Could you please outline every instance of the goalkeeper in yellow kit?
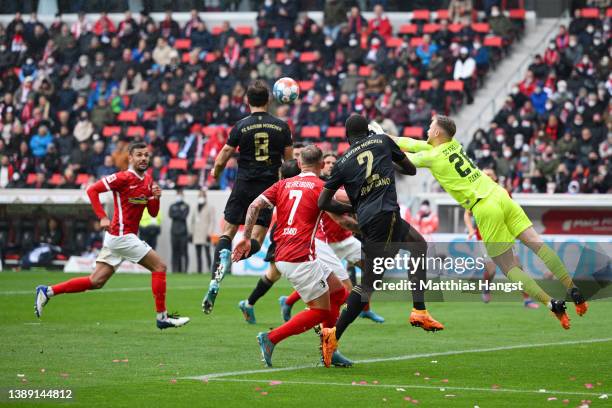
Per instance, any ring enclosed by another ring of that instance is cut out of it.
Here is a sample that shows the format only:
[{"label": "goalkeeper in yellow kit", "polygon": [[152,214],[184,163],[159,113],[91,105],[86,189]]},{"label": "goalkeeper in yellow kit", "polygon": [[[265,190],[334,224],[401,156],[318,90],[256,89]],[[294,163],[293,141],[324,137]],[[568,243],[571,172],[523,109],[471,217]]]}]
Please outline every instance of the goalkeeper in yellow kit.
[{"label": "goalkeeper in yellow kit", "polygon": [[436,115],[432,120],[427,136],[427,142],[408,138],[391,136],[416,167],[428,168],[439,183],[463,208],[472,212],[489,255],[511,282],[522,282],[524,291],[548,307],[560,321],[563,329],[569,329],[570,325],[564,301],[553,299],[523,270],[512,248],[517,238],[537,255],[566,288],[575,305],[577,314],[581,316],[587,312],[588,305],[569,275],[566,268],[556,253],[544,243],[521,207],[511,199],[506,190],[477,168],[464,151],[461,144],[454,138],[456,126],[453,120],[446,116]]}]

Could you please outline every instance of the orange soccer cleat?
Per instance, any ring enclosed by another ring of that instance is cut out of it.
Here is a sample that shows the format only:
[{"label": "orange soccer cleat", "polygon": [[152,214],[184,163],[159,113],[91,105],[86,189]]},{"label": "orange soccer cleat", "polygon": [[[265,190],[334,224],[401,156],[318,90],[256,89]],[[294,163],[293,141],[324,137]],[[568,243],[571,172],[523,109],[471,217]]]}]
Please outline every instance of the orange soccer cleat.
[{"label": "orange soccer cleat", "polygon": [[566,312],[566,308],[565,301],[559,300],[551,299],[548,306],[552,312],[560,322],[562,327],[567,330],[570,329],[570,320]]},{"label": "orange soccer cleat", "polygon": [[412,326],[419,327],[423,328],[426,331],[430,331],[434,332],[437,331],[444,330],[444,326],[439,322],[432,317],[427,310],[418,310],[413,308],[410,316],[409,321]]},{"label": "orange soccer cleat", "polygon": [[575,287],[567,291],[575,305],[576,312],[579,316],[583,316],[587,312],[588,308],[588,304],[585,299],[582,295],[577,287]]},{"label": "orange soccer cleat", "polygon": [[320,341],[321,339],[320,349],[324,365],[328,368],[331,366],[332,358],[334,352],[336,351],[338,344],[336,337],[336,328],[334,327],[332,328],[323,328],[320,333]]}]

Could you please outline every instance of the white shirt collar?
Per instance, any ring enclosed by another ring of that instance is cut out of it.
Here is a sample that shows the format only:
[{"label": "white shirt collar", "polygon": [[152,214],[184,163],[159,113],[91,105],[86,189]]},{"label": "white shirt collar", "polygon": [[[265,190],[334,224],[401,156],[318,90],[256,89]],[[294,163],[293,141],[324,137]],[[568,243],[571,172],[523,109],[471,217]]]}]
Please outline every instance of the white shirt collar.
[{"label": "white shirt collar", "polygon": [[299,174],[299,177],[303,177],[312,176],[317,177],[315,176],[317,175],[312,172],[303,172]]},{"label": "white shirt collar", "polygon": [[129,167],[128,171],[132,173],[137,176],[140,180],[144,180],[144,176],[140,176],[132,167]]}]

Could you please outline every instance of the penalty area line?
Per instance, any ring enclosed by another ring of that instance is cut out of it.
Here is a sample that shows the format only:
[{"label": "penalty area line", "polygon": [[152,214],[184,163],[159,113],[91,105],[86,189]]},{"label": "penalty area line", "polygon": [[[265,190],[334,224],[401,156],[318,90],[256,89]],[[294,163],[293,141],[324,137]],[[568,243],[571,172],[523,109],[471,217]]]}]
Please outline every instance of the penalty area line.
[{"label": "penalty area line", "polygon": [[[524,344],[502,346],[487,348],[459,350],[440,352],[416,354],[381,358],[368,359],[355,361],[355,364],[366,364],[384,362],[409,360],[422,358],[457,355],[475,353],[482,353],[532,348],[597,343],[608,342],[612,341],[612,337],[607,338],[589,339],[546,343]],[[183,377],[183,379],[202,380],[230,377],[251,374],[261,374],[275,372],[290,371],[294,371],[303,369],[320,367],[320,364],[305,365],[276,368],[253,370],[236,371],[206,374],[197,376]]]},{"label": "penalty area line", "polygon": [[496,388],[470,387],[451,386],[443,385],[439,386],[429,385],[420,385],[406,384],[402,385],[390,384],[359,384],[332,382],[328,382],[281,380],[233,379],[228,378],[212,378],[208,381],[225,382],[264,383],[269,383],[274,381],[278,381],[279,385],[284,384],[301,385],[324,386],[373,387],[374,388],[378,387],[382,388],[425,389],[438,390],[442,392],[451,391],[497,392],[536,394],[550,394],[573,395],[599,397],[602,395],[610,395],[610,392],[602,392],[598,393],[573,391],[545,390],[533,390],[506,388]]}]

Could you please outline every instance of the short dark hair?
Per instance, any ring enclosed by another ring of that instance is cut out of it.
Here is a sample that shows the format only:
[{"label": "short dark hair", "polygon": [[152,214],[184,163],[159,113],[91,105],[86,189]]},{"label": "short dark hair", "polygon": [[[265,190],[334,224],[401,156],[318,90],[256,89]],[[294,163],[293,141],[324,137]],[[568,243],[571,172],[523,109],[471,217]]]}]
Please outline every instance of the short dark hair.
[{"label": "short dark hair", "polygon": [[137,141],[135,142],[131,142],[128,147],[128,153],[131,155],[135,149],[144,149],[148,147],[146,143],[145,142]]},{"label": "short dark hair", "polygon": [[304,143],[298,142],[296,143],[294,143],[293,146],[294,149],[303,148],[306,146]]},{"label": "short dark hair", "polygon": [[268,103],[269,99],[269,92],[268,87],[264,81],[260,80],[257,80],[250,84],[247,90],[247,96],[248,102],[250,106],[259,107],[263,107]]},{"label": "short dark hair", "polygon": [[300,174],[301,171],[298,164],[297,160],[293,159],[289,160],[287,160],[282,163],[280,170],[281,174],[281,178],[285,179],[288,178],[294,177]]},{"label": "short dark hair", "polygon": [[436,115],[435,120],[437,124],[440,128],[444,130],[447,135],[452,138],[455,135],[456,131],[456,127],[455,123],[450,117],[443,115]]},{"label": "short dark hair", "polygon": [[322,152],[318,146],[314,145],[305,146],[301,152],[301,160],[303,164],[308,165],[315,165],[321,162],[322,156]]},{"label": "short dark hair", "polygon": [[339,157],[336,154],[332,153],[327,153],[323,155],[323,160],[324,160],[329,157],[334,157],[336,159]]},{"label": "short dark hair", "polygon": [[368,136],[368,123],[367,119],[363,116],[359,114],[354,113],[349,116],[345,123],[346,134],[349,141],[352,139],[358,139],[363,138]]}]

